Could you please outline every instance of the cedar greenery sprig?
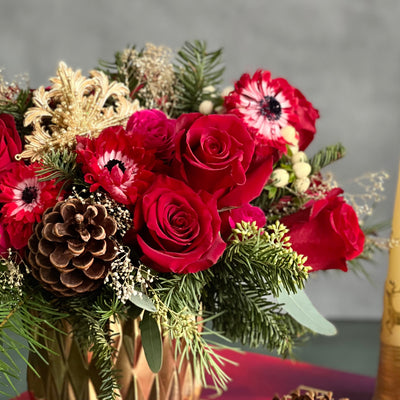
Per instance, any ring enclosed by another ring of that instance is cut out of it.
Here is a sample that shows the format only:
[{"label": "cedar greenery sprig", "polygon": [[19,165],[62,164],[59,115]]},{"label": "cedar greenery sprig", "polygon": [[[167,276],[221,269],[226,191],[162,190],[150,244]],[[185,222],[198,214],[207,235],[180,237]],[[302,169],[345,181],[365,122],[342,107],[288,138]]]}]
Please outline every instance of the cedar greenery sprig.
[{"label": "cedar greenery sprig", "polygon": [[76,160],[77,154],[68,150],[68,149],[57,150],[51,149],[48,153],[44,154],[40,162],[40,169],[36,170],[36,175],[40,177],[39,181],[55,180],[55,184],[63,182],[64,186],[68,184],[83,184],[83,177],[80,177],[80,171],[78,170]]},{"label": "cedar greenery sprig", "polygon": [[[212,320],[213,328],[217,331],[222,332],[230,340],[253,346],[263,345],[270,349],[276,348],[279,353],[284,355],[288,354],[300,334],[304,334],[307,330],[287,315],[283,314],[279,306],[274,299],[284,287],[288,291],[293,293],[302,288],[307,277],[309,268],[304,265],[305,258],[292,250],[289,241],[285,235],[287,231],[285,227],[278,222],[268,228],[269,232],[258,229],[255,225],[246,223],[238,224],[233,236],[232,244],[228,247],[220,261],[212,268],[203,272],[212,275],[211,284],[206,286],[202,300],[206,310],[217,317]],[[234,303],[236,319],[232,318],[231,310]]]},{"label": "cedar greenery sprig", "polygon": [[153,300],[157,310],[154,315],[158,322],[164,333],[170,340],[175,341],[175,358],[180,358],[180,364],[186,359],[192,358],[193,362],[193,369],[203,386],[207,386],[206,378],[206,374],[209,375],[215,388],[225,390],[227,389],[227,384],[230,380],[229,376],[225,373],[222,367],[225,363],[231,363],[231,361],[216,352],[227,347],[220,343],[217,343],[207,340],[207,335],[216,334],[207,327],[207,323],[211,321],[214,317],[204,318],[200,311],[194,314],[186,307],[175,311],[164,304],[159,297],[156,291],[153,291]]},{"label": "cedar greenery sprig", "polygon": [[119,319],[127,313],[123,310],[122,303],[113,297],[107,301],[103,296],[99,296],[92,304],[92,306],[85,301],[84,302],[73,299],[68,305],[69,310],[73,323],[73,328],[74,334],[82,349],[86,349],[91,351],[93,355],[93,359],[98,370],[101,381],[100,391],[97,395],[99,400],[118,400],[119,398],[116,391],[119,387],[117,380],[118,376],[118,372],[113,365],[112,360],[116,350],[113,346],[113,335],[109,328],[110,324]]},{"label": "cedar greenery sprig", "polygon": [[340,143],[336,143],[338,144],[328,146],[318,152],[311,158],[310,163],[312,167],[312,174],[318,173],[321,169],[334,162],[344,157],[346,152],[345,147]]},{"label": "cedar greenery sprig", "polygon": [[178,116],[183,113],[198,110],[201,102],[210,99],[210,93],[204,89],[211,86],[218,86],[222,81],[222,75],[225,68],[221,66],[222,52],[222,48],[215,51],[208,51],[205,41],[197,41],[192,42],[185,42],[184,46],[178,52],[175,67],[175,72],[177,80],[175,88],[176,102],[174,116]]}]

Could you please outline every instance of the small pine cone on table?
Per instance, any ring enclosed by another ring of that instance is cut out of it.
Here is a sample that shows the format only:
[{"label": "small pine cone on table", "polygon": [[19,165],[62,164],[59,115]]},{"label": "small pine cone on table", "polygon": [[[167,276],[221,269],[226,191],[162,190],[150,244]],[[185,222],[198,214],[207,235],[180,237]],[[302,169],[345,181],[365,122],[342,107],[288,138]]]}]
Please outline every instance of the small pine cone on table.
[{"label": "small pine cone on table", "polygon": [[47,290],[58,296],[74,296],[94,291],[102,284],[117,254],[117,243],[113,237],[117,230],[117,224],[114,218],[108,215],[106,209],[103,205],[86,203],[76,198],[58,202],[54,207],[48,209],[44,214],[41,222],[37,224],[32,235],[29,240],[27,257],[33,275],[41,284]]}]

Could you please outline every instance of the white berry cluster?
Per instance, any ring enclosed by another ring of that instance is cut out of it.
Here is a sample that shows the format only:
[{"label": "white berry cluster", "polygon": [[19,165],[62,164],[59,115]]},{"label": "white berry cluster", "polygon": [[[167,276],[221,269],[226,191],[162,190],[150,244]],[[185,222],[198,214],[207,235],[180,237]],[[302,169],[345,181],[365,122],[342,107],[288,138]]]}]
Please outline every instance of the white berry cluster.
[{"label": "white berry cluster", "polygon": [[287,143],[293,143],[289,145],[288,157],[291,164],[291,169],[283,168],[277,168],[272,172],[271,177],[272,185],[278,188],[283,188],[288,186],[291,179],[291,172],[295,178],[291,184],[291,188],[298,193],[304,193],[309,187],[311,183],[310,176],[312,169],[308,161],[307,155],[302,151],[299,150],[298,143],[298,134],[292,126],[287,126],[280,131]]},{"label": "white berry cluster", "polygon": [[[233,86],[229,86],[223,89],[220,95],[221,98],[218,99],[218,94],[214,86],[208,86],[202,89],[204,94],[214,99],[216,104],[222,103],[224,98],[224,97],[228,96],[230,92],[234,90]],[[223,105],[219,105],[215,106],[214,102],[208,99],[202,101],[199,106],[199,112],[204,115],[208,115],[214,112],[219,113],[223,113],[224,109]]]}]

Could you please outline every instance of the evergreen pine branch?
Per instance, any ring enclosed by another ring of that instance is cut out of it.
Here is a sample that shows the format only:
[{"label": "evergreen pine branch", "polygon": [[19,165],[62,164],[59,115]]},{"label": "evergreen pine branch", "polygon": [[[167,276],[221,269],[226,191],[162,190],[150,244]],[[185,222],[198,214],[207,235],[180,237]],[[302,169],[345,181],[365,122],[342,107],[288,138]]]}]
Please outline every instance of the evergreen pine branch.
[{"label": "evergreen pine branch", "polygon": [[[22,293],[14,288],[6,288],[2,287],[0,291],[0,352],[3,356],[3,360],[0,364],[0,373],[3,377],[0,384],[3,386],[9,386],[12,390],[14,387],[11,378],[20,376],[19,368],[14,360],[16,356],[22,359],[37,375],[37,373],[29,363],[25,354],[29,351],[42,358],[41,350],[52,351],[44,345],[45,341],[47,328],[55,328],[56,321],[64,317],[65,315],[56,310],[42,295],[40,290],[27,293]],[[21,343],[21,338],[25,340],[27,344]],[[0,393],[6,394],[5,392],[0,390]]]},{"label": "evergreen pine branch", "polygon": [[40,181],[48,181],[54,179],[56,184],[63,182],[63,186],[71,183],[82,184],[83,180],[79,175],[79,171],[77,167],[76,158],[77,156],[75,152],[72,152],[67,149],[60,150],[52,150],[44,155],[41,161],[41,168],[36,171]]},{"label": "evergreen pine branch", "polygon": [[[299,336],[307,331],[287,315],[283,314],[279,306],[274,299],[279,293],[282,286],[290,292],[294,292],[303,287],[304,282],[308,275],[308,268],[304,266],[305,259],[292,250],[286,236],[287,230],[278,222],[273,226],[269,226],[270,232],[259,231],[254,224],[242,223],[234,232],[232,244],[228,247],[223,256],[215,266],[203,272],[212,274],[211,284],[207,285],[204,290],[205,294],[202,299],[206,310],[210,313],[219,315],[212,322],[215,329],[234,341],[238,340],[244,344],[252,346],[264,345],[271,349],[276,348],[279,353],[284,355],[288,354]],[[234,320],[230,311],[234,307]]]},{"label": "evergreen pine branch", "polygon": [[304,267],[305,257],[298,254],[290,247],[290,238],[285,235],[289,232],[284,225],[278,221],[273,225],[269,225],[266,230],[259,230],[254,223],[251,224],[243,222],[234,229],[231,243],[225,252],[221,260],[222,268],[227,270],[233,273],[238,270],[241,270],[241,275],[244,274],[244,280],[276,296],[280,293],[282,285],[288,292],[295,292],[299,289],[303,288],[304,282],[308,277],[308,267]]},{"label": "evergreen pine branch", "polygon": [[195,314],[199,313],[201,306],[201,302],[202,292],[207,282],[210,278],[210,274],[205,274],[201,271],[194,274],[166,274],[158,276],[154,286],[154,289],[157,294],[166,307],[175,311],[186,309]]},{"label": "evergreen pine branch", "polygon": [[175,341],[175,358],[180,360],[179,369],[184,360],[192,360],[193,364],[193,371],[200,380],[203,386],[207,386],[206,377],[207,373],[210,377],[216,390],[226,390],[229,378],[222,368],[225,363],[233,363],[219,354],[217,350],[229,347],[219,344],[212,344],[206,340],[206,336],[211,333],[205,324],[215,316],[208,319],[203,318],[201,312],[194,314],[185,307],[176,312],[164,304],[158,296],[157,291],[152,290],[153,298],[157,311],[154,315],[162,329],[163,333],[169,337],[169,340]]},{"label": "evergreen pine branch", "polygon": [[209,86],[218,86],[222,81],[222,75],[225,67],[221,67],[222,48],[212,52],[208,51],[205,42],[196,40],[192,43],[186,42],[180,51],[178,51],[176,65],[174,66],[177,81],[175,91],[176,99],[175,110],[175,117],[186,112],[191,112],[198,110],[200,103],[204,100],[209,98],[209,94],[203,89]]},{"label": "evergreen pine branch", "polygon": [[320,151],[314,155],[310,161],[310,166],[311,164],[313,174],[318,173],[321,169],[345,156],[345,147],[340,143],[334,145],[328,146]]},{"label": "evergreen pine branch", "polygon": [[118,398],[116,391],[119,387],[117,380],[118,374],[113,365],[112,360],[114,354],[116,350],[113,346],[113,341],[112,334],[109,329],[109,323],[117,319],[126,314],[122,303],[112,296],[107,301],[105,296],[100,296],[96,298],[90,297],[83,299],[72,298],[60,307],[66,308],[71,317],[74,335],[81,348],[89,350],[93,353],[93,359],[97,368],[101,382],[99,393],[97,395],[99,400],[117,400]]}]

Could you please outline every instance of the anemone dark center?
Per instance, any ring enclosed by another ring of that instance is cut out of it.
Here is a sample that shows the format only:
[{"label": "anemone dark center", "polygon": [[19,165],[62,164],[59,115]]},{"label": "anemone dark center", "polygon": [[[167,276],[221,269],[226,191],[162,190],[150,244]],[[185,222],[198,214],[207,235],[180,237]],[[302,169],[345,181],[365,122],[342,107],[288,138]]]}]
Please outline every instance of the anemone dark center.
[{"label": "anemone dark center", "polygon": [[280,118],[282,111],[281,104],[277,101],[275,97],[271,96],[265,96],[260,102],[260,111],[261,115],[265,116],[268,120],[273,121],[277,120]]},{"label": "anemone dark center", "polygon": [[22,199],[25,203],[30,204],[37,198],[37,188],[33,186],[26,186],[22,193]]},{"label": "anemone dark center", "polygon": [[110,160],[105,166],[111,173],[112,168],[116,165],[118,166],[120,170],[124,173],[126,169],[124,163],[122,161],[116,159]]}]

